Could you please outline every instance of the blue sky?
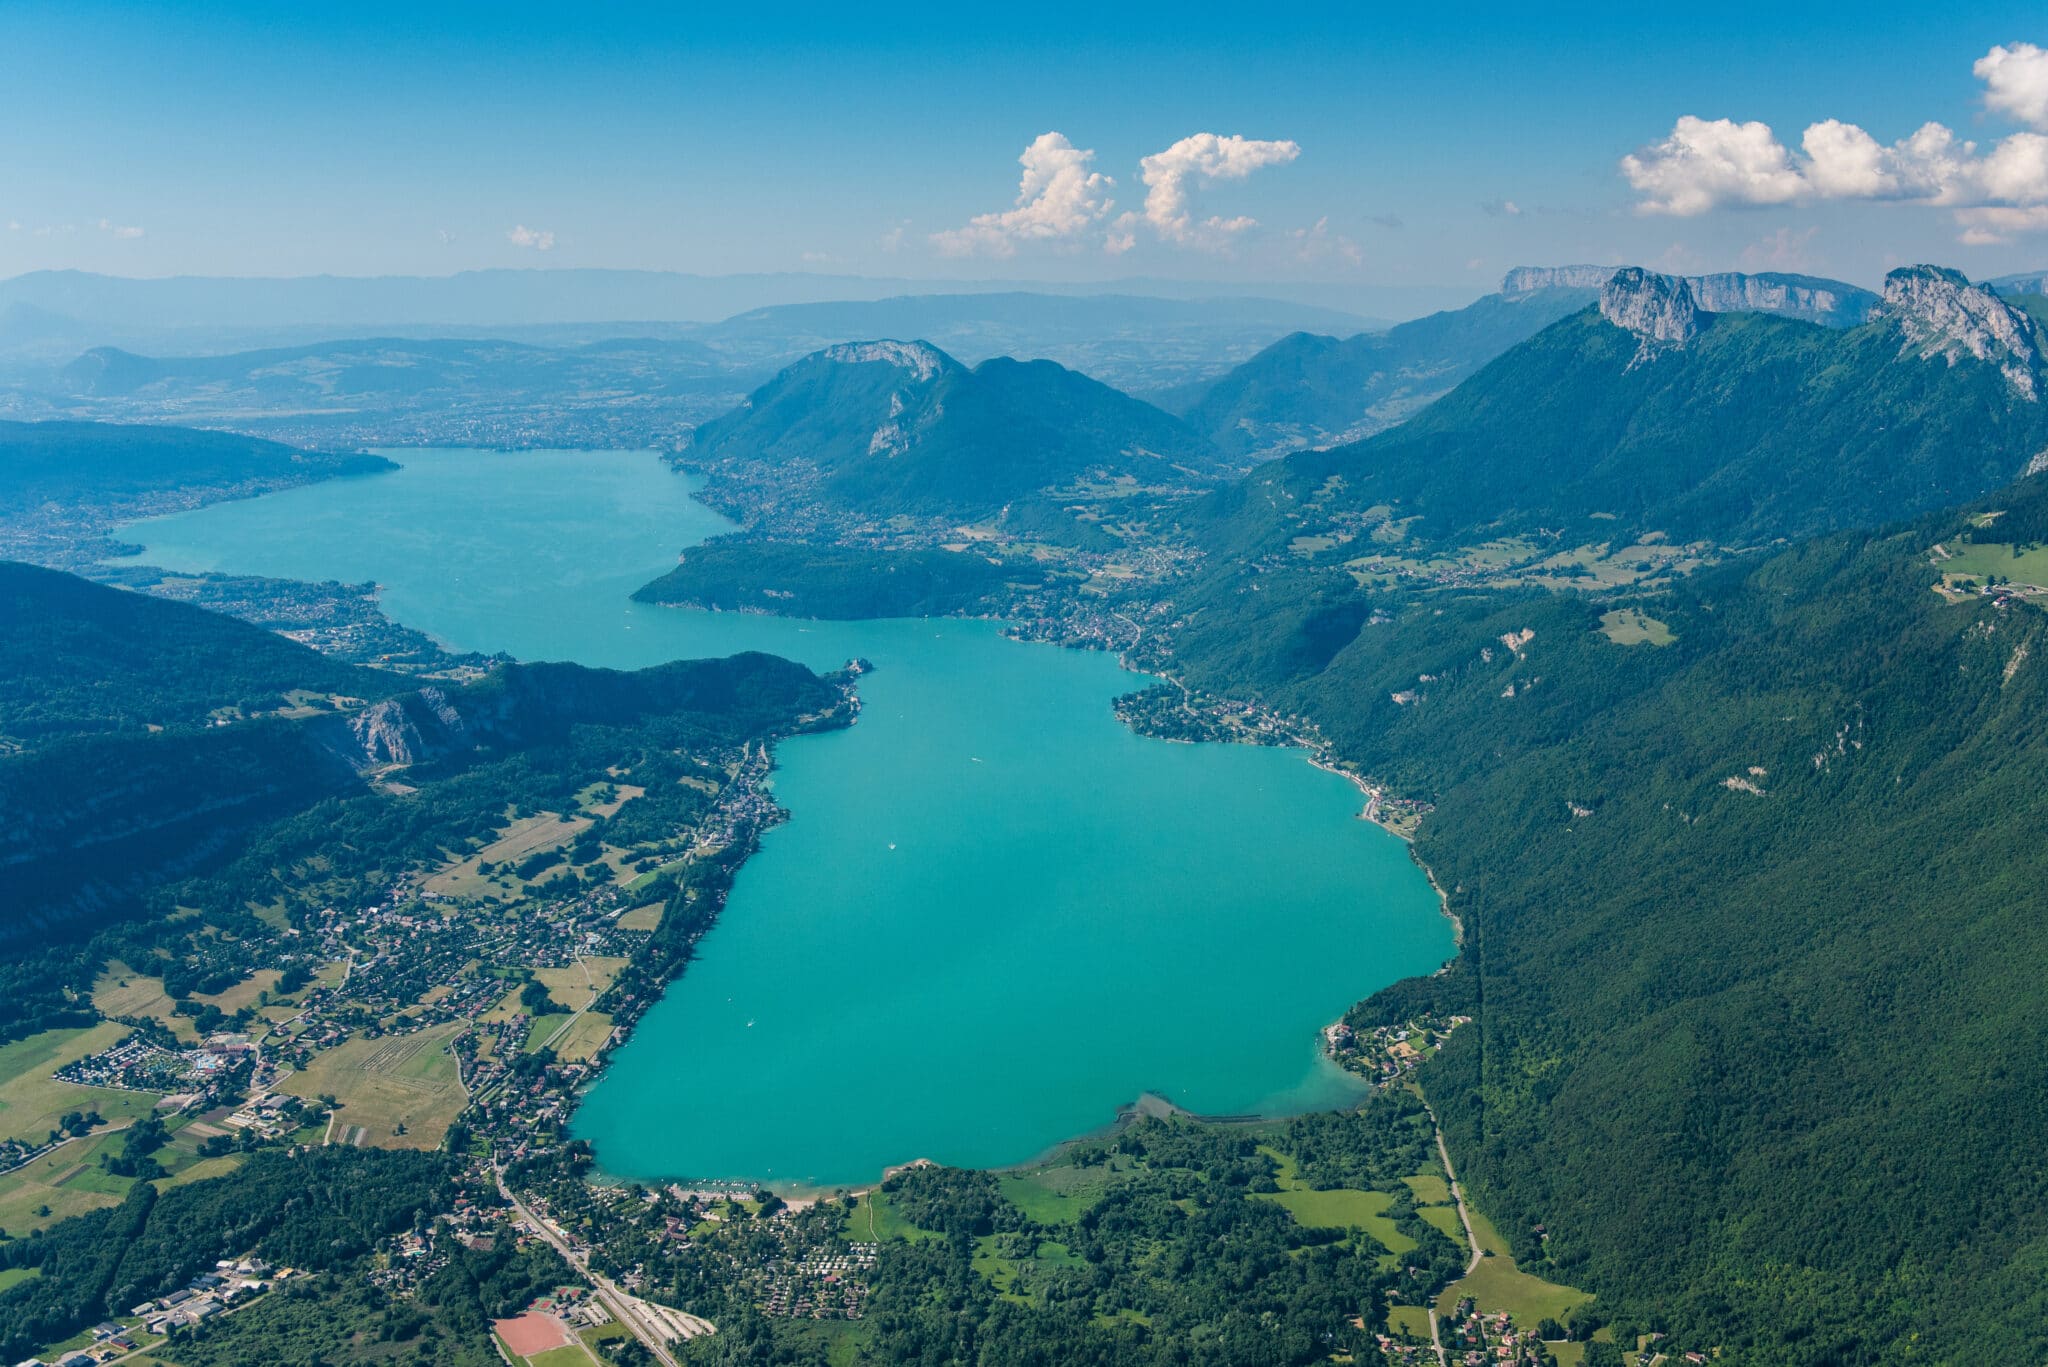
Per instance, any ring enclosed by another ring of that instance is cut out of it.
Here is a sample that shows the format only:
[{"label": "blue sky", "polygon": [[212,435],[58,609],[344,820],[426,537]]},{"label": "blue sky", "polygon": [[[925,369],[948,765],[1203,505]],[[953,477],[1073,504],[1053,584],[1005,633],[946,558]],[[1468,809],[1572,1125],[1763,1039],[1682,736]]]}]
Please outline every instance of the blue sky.
[{"label": "blue sky", "polygon": [[[271,4],[114,5],[17,0],[0,7],[0,276],[59,266],[135,275],[441,273],[488,266],[625,266],[710,272],[818,271],[920,278],[1310,280],[1483,285],[1513,263],[1634,260],[1678,269],[1802,269],[1869,281],[1900,261],[1940,260],[1981,276],[2048,264],[2048,137],[2048,67],[2046,14],[2037,7],[1884,5],[1801,14],[1789,6],[1585,7],[1559,18],[1529,6],[1354,6],[1338,17],[1136,6],[822,8],[721,6],[701,13],[611,5],[331,6],[312,16]],[[1815,145],[1804,131],[1831,119],[1858,131]],[[1020,203],[1020,155],[1033,146],[1039,178]],[[1934,120],[1952,141],[1895,145]],[[1988,77],[1972,69],[1997,47],[2016,55]]]}]

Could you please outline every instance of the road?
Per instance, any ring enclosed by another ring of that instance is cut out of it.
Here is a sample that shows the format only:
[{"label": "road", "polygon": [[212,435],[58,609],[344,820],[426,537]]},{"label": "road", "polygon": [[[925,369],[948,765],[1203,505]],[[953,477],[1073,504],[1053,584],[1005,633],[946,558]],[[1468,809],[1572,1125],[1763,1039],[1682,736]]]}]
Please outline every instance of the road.
[{"label": "road", "polygon": [[598,1299],[619,1323],[623,1325],[666,1367],[680,1367],[668,1346],[669,1338],[643,1316],[637,1308],[637,1300],[621,1290],[607,1278],[587,1265],[586,1256],[575,1251],[544,1222],[524,1205],[504,1181],[502,1170],[494,1168],[494,1177],[501,1195],[509,1202],[519,1217],[551,1244],[566,1261],[593,1285]]},{"label": "road", "polygon": [[[1466,1270],[1467,1277],[1476,1271],[1483,1255],[1465,1198],[1446,1145],[1442,1130],[1432,1107],[1424,1097],[1424,1105],[1431,1118],[1436,1144],[1450,1190],[1464,1228],[1470,1253]],[[1449,1357],[1441,1341],[1436,1310],[1432,1304],[1428,1312],[1434,1350],[1442,1367],[1449,1367]]]}]

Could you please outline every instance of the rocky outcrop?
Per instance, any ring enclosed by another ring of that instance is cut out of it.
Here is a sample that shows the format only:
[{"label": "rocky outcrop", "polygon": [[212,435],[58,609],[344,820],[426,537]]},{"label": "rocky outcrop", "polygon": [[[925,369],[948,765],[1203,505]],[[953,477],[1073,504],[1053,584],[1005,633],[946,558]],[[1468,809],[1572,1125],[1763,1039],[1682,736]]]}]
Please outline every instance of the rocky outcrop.
[{"label": "rocky outcrop", "polygon": [[2038,373],[2041,363],[2039,335],[2031,318],[2009,306],[1988,288],[1971,284],[1960,272],[1930,264],[1897,269],[1887,275],[1882,299],[1875,316],[1895,320],[1904,335],[1906,351],[1927,358],[1940,357],[1952,366],[1966,356],[1997,366],[2016,392],[2030,401],[2038,401]]},{"label": "rocky outcrop", "polygon": [[907,343],[891,340],[877,340],[864,342],[839,344],[825,348],[818,355],[825,361],[842,364],[886,364],[910,372],[917,381],[929,380],[951,363],[949,358],[930,345],[920,342]]},{"label": "rocky outcrop", "polygon": [[1599,311],[1607,321],[1637,336],[1638,348],[1631,369],[1665,351],[1682,349],[1700,332],[1702,316],[1689,284],[1682,278],[1658,274],[1634,266],[1617,270],[1601,291]]}]

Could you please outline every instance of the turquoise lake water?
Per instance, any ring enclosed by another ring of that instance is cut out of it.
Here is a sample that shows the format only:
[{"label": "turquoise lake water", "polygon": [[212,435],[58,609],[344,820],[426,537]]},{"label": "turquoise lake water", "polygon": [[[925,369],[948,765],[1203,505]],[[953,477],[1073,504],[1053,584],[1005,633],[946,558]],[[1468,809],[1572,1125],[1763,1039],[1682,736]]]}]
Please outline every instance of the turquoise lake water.
[{"label": "turquoise lake water", "polygon": [[793,819],[767,834],[691,968],[650,1012],[584,1101],[573,1126],[616,1176],[861,1183],[912,1157],[980,1167],[1014,1163],[1111,1121],[1118,1107],[1150,1091],[1201,1114],[1284,1113],[1344,1103],[1359,1085],[1319,1057],[1317,1030],[1378,986],[1438,967],[1454,950],[1449,925],[1402,843],[1358,818],[1358,791],[1288,750],[1164,743],[1134,736],[1111,714],[1111,699],[1146,682],[1104,655],[1005,641],[993,623],[928,620],[821,623],[633,605],[628,595],[725,522],[689,497],[689,484],[649,453],[392,451],[401,471],[313,486],[137,524],[123,533],[163,567],[380,583],[388,614],[454,647],[623,668],[758,648],[829,670],[858,654],[875,662],[856,727],[780,744],[774,791]]}]

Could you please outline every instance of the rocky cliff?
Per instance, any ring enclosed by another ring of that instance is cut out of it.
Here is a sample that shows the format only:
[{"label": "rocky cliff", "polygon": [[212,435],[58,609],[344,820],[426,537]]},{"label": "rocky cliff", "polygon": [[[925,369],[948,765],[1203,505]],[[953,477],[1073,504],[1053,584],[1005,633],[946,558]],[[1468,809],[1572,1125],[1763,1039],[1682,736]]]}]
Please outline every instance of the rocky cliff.
[{"label": "rocky cliff", "polygon": [[1598,307],[1605,320],[1637,336],[1639,345],[1630,368],[1641,364],[1663,351],[1683,348],[1699,333],[1702,313],[1686,280],[1628,266],[1615,272],[1602,289]]},{"label": "rocky cliff", "polygon": [[[1873,292],[1837,281],[1793,274],[1725,272],[1681,277],[1691,289],[1696,306],[1705,312],[1762,312],[1799,318],[1842,329],[1862,323],[1879,298]],[[1571,265],[1556,267],[1519,267],[1504,276],[1500,293],[1512,299],[1550,289],[1601,289],[1623,268],[1587,265]]]},{"label": "rocky cliff", "polygon": [[1893,270],[1886,278],[1882,301],[1874,316],[1894,320],[1903,332],[1906,350],[1925,358],[1941,357],[1951,365],[1966,356],[1996,365],[2017,393],[2031,401],[2037,400],[2041,359],[2038,332],[2031,318],[2009,306],[1989,288],[1972,284],[1959,271],[1930,265],[1921,265]]}]

